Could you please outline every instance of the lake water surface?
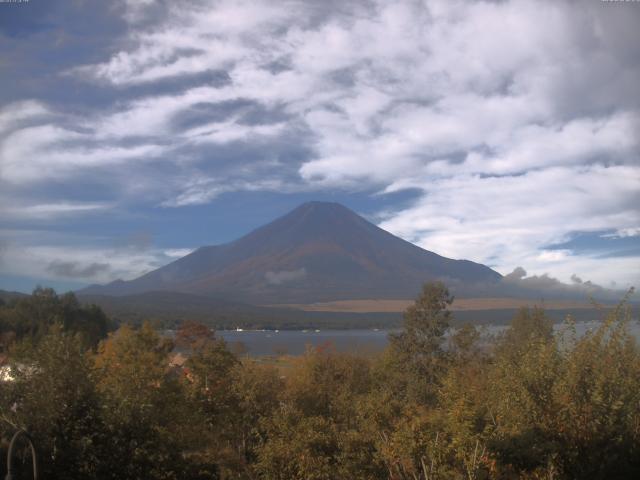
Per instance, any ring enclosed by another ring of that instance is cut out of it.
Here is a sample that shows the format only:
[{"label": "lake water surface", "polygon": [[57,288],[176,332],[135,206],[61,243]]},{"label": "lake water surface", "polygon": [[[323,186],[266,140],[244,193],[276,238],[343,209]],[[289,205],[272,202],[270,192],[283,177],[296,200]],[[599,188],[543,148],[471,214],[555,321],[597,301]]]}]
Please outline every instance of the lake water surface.
[{"label": "lake water surface", "polygon": [[[381,350],[388,344],[388,335],[392,330],[383,330],[359,329],[357,330],[246,330],[242,331],[232,330],[220,330],[215,332],[227,341],[231,348],[237,349],[239,342],[249,355],[260,356],[281,354],[298,355],[303,353],[308,346],[314,347],[331,344],[337,351],[367,353]],[[576,324],[576,333],[580,336],[598,327],[599,322],[583,322]],[[480,331],[487,340],[504,330],[505,326],[483,326]],[[640,342],[640,323],[634,321],[629,324],[629,330]],[[564,324],[558,324],[553,327],[557,330],[564,328]]]}]

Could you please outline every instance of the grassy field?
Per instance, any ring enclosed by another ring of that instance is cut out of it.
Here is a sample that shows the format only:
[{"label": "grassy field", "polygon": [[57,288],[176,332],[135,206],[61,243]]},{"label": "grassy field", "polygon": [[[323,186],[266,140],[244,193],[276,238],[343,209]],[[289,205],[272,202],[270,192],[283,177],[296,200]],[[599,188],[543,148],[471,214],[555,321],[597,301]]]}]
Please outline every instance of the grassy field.
[{"label": "grassy field", "polygon": [[[356,299],[352,300],[346,300],[314,303],[310,304],[288,304],[270,305],[271,307],[288,308],[305,311],[319,312],[377,313],[382,312],[387,313],[402,312],[415,301],[410,299],[398,300],[376,299]],[[592,308],[591,304],[587,302],[565,301],[555,301],[543,302],[537,300],[510,298],[467,298],[455,300],[451,308],[454,311],[479,311],[486,310],[517,309],[524,306],[532,306],[536,305],[555,310],[564,309],[585,309]]]}]

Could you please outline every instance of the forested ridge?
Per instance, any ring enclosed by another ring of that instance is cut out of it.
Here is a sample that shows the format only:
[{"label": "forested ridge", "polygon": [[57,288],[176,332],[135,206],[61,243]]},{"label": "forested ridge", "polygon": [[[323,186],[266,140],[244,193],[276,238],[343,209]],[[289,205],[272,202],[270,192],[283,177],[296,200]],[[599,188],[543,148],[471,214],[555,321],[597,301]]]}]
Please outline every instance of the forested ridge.
[{"label": "forested ridge", "polygon": [[[59,296],[46,288],[0,305],[0,364],[7,376],[0,383],[0,474],[4,474],[7,441],[19,427],[28,431],[38,447],[43,479],[422,479],[583,479],[640,478],[640,356],[638,345],[627,329],[632,316],[625,301],[609,312],[596,329],[578,338],[570,318],[558,334],[542,309],[520,309],[507,330],[489,345],[480,341],[479,331],[471,324],[450,331],[452,298],[443,283],[429,283],[404,315],[404,329],[390,337],[389,347],[380,354],[361,355],[337,352],[329,345],[311,349],[299,357],[290,358],[286,370],[236,356],[207,326],[185,321],[173,340],[161,336],[149,322],[139,327],[114,325],[98,307],[80,305],[73,295]],[[172,361],[175,349],[192,352],[183,365]],[[26,449],[18,456],[21,467],[28,471],[29,461]]]}]

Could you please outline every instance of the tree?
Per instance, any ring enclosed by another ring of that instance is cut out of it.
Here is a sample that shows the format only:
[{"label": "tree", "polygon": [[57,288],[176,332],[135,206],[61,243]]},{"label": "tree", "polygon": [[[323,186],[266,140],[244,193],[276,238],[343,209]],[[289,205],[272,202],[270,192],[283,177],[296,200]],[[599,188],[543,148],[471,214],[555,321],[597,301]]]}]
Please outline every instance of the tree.
[{"label": "tree", "polygon": [[284,382],[276,368],[270,366],[260,365],[251,361],[236,364],[231,372],[233,382],[231,386],[234,406],[234,414],[228,417],[232,428],[233,443],[241,461],[243,470],[251,470],[257,459],[259,447],[267,441],[268,437],[263,420],[276,414],[279,407],[284,387]]},{"label": "tree", "polygon": [[25,342],[19,354],[14,356],[11,363],[15,368],[16,381],[0,385],[0,418],[13,427],[7,433],[19,428],[29,431],[37,446],[41,463],[41,475],[46,478],[94,479],[106,447],[106,438],[100,414],[100,403],[91,375],[90,361],[85,354],[84,344],[78,334],[73,335],[63,331],[60,326],[53,326],[36,346]]},{"label": "tree", "polygon": [[542,344],[554,342],[553,321],[548,317],[543,309],[538,307],[521,307],[512,320],[510,325],[498,340],[496,344],[496,353],[500,355],[504,355],[515,361],[528,350]]},{"label": "tree", "polygon": [[622,303],[613,309],[598,328],[578,339],[574,338],[572,347],[564,353],[562,375],[554,385],[556,412],[554,433],[560,446],[557,461],[557,469],[567,477],[600,479],[617,478],[640,478],[640,352],[637,341],[627,329],[632,317],[628,305]]},{"label": "tree", "polygon": [[182,381],[187,403],[193,408],[201,422],[199,433],[200,446],[195,453],[203,462],[218,465],[221,476],[233,471],[242,471],[244,462],[237,446],[236,437],[237,417],[240,415],[232,387],[234,382],[233,369],[239,363],[237,359],[228,349],[224,339],[216,337],[212,331],[203,325],[191,323],[188,329],[193,332],[199,331],[191,345],[191,354],[185,363]]},{"label": "tree", "polygon": [[[110,440],[109,456],[104,471],[99,472],[100,478],[155,479],[190,478],[185,473],[196,467],[201,470],[208,470],[215,476],[215,465],[200,462],[201,458],[187,453],[198,453],[199,427],[204,421],[198,414],[199,410],[189,399],[180,380],[170,373],[168,366],[168,356],[174,344],[170,340],[161,338],[149,324],[145,323],[139,330],[126,326],[121,328],[100,345],[99,351],[95,358],[95,374],[103,405],[102,413]],[[188,460],[193,457],[196,461],[196,465]]]},{"label": "tree", "polygon": [[481,335],[479,330],[474,326],[467,323],[455,331],[451,337],[449,347],[452,353],[456,356],[458,360],[464,363],[468,362],[470,359],[479,354],[478,347],[477,345]]},{"label": "tree", "polygon": [[104,339],[109,331],[114,329],[115,325],[97,305],[82,306],[72,292],[59,296],[53,289],[38,287],[33,292],[31,296],[17,299],[4,307],[0,308],[0,333],[10,331],[14,333],[16,339],[28,338],[35,343],[42,337],[55,325],[60,325],[64,331],[79,333],[87,346],[95,347],[100,340]]},{"label": "tree", "polygon": [[196,350],[201,349],[207,346],[207,344],[215,340],[215,333],[210,328],[203,324],[190,320],[181,323],[176,333],[176,345],[185,348]]},{"label": "tree", "polygon": [[421,402],[432,403],[435,399],[438,384],[446,367],[447,355],[443,348],[444,336],[450,325],[451,313],[448,309],[453,302],[453,298],[444,284],[440,282],[431,282],[424,285],[422,292],[413,305],[407,308],[404,314],[404,328],[401,333],[389,335],[390,345],[385,357],[392,370],[392,377],[401,382],[394,386],[405,392],[409,397]]},{"label": "tree", "polygon": [[489,448],[499,465],[508,466],[520,475],[534,474],[533,472],[552,474],[554,457],[559,448],[555,436],[554,420],[558,407],[552,391],[562,372],[562,357],[557,339],[553,334],[552,322],[541,308],[521,308],[515,316],[510,326],[496,341],[492,363],[487,374],[488,391],[485,402],[493,430],[488,441]]},{"label": "tree", "polygon": [[359,479],[380,478],[384,472],[384,465],[376,455],[375,430],[368,425],[363,406],[367,397],[371,392],[370,362],[366,358],[334,352],[331,348],[309,348],[297,362],[287,378],[286,388],[281,396],[280,407],[262,420],[266,440],[259,448],[256,469],[264,478],[283,479],[323,479],[346,478]]}]

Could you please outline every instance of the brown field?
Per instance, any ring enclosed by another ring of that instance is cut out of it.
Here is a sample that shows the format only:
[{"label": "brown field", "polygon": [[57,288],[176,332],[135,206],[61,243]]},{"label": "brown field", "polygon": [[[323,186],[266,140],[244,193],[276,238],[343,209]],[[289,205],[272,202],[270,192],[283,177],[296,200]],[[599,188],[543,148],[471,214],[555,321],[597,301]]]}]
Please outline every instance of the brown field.
[{"label": "brown field", "polygon": [[[281,307],[307,311],[330,312],[370,313],[379,312],[403,312],[414,300],[362,299],[336,301],[322,302],[310,304],[288,304],[268,305],[274,307]],[[505,298],[464,298],[454,300],[451,310],[456,311],[467,311],[513,309],[525,306],[540,305],[547,309],[573,309],[592,308],[591,304],[586,302],[558,301],[548,301],[541,305],[539,301],[525,299]]]}]

